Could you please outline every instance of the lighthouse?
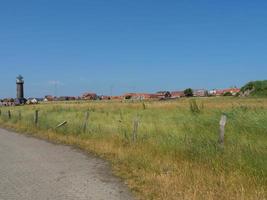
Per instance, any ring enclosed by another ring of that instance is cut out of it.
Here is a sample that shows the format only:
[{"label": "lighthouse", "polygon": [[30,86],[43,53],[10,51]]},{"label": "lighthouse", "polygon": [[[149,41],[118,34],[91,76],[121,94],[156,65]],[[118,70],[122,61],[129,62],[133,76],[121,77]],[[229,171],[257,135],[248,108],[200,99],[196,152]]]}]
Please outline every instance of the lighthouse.
[{"label": "lighthouse", "polygon": [[24,104],[26,101],[24,97],[24,81],[22,76],[20,75],[19,75],[16,80],[17,88],[17,100],[20,104]]}]

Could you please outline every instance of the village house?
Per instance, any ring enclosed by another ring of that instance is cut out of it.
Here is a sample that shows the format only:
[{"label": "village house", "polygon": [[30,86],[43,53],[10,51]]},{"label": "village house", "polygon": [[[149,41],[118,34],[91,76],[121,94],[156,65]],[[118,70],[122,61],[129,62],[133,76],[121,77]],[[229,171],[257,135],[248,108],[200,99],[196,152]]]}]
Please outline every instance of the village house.
[{"label": "village house", "polygon": [[225,93],[224,90],[225,89],[218,89],[220,90],[216,90],[215,95],[216,96],[221,96]]},{"label": "village house", "polygon": [[173,99],[178,98],[185,97],[184,91],[174,91],[172,92],[171,93],[171,98]]},{"label": "village house", "polygon": [[44,99],[45,102],[50,101],[54,101],[55,98],[51,95],[46,95]]},{"label": "village house", "polygon": [[58,101],[72,101],[76,100],[76,97],[70,96],[62,96],[55,99]]},{"label": "village house", "polygon": [[97,94],[95,93],[85,93],[82,95],[82,99],[85,100],[96,100],[97,98]]},{"label": "village house", "polygon": [[[171,92],[167,91],[161,91],[154,94],[148,93],[127,93],[123,95],[123,99],[128,100],[151,100],[160,99],[158,100],[168,99],[172,98],[172,96]],[[173,92],[174,99],[175,98],[176,98],[184,96],[184,93],[179,91],[175,91],[177,92]]]},{"label": "village house", "polygon": [[240,92],[240,89],[238,88],[228,88],[230,89],[225,89],[224,91],[224,95],[226,93],[231,93],[233,96]]},{"label": "village house", "polygon": [[168,91],[160,91],[156,93],[157,97],[157,98],[162,99],[172,98],[171,97],[171,93]]},{"label": "village house", "polygon": [[211,96],[215,96],[217,91],[216,89],[213,89],[211,90],[207,93]]},{"label": "village house", "polygon": [[125,100],[129,99],[134,100],[144,100],[155,99],[159,98],[158,96],[160,95],[156,94],[142,93],[126,93],[128,94],[124,94],[123,96]]},{"label": "village house", "polygon": [[59,96],[61,97],[57,97],[56,100],[57,101],[67,101],[68,99],[68,97],[66,96]]},{"label": "village house", "polygon": [[193,96],[196,97],[203,97],[208,96],[208,91],[204,89],[197,89],[193,90]]},{"label": "village house", "polygon": [[125,100],[145,100],[150,98],[150,95],[145,93],[126,93],[128,94],[124,94],[123,96]]},{"label": "village house", "polygon": [[0,101],[0,106],[13,106],[17,105],[15,101],[15,99],[11,98],[7,98]]},{"label": "village house", "polygon": [[27,105],[32,104],[38,104],[39,100],[38,102],[37,98],[28,98],[26,102],[26,104],[29,104]]},{"label": "village house", "polygon": [[101,95],[100,98],[100,100],[110,100],[112,98],[109,96]]},{"label": "village house", "polygon": [[125,98],[122,96],[110,96],[110,99],[113,100],[123,100]]}]

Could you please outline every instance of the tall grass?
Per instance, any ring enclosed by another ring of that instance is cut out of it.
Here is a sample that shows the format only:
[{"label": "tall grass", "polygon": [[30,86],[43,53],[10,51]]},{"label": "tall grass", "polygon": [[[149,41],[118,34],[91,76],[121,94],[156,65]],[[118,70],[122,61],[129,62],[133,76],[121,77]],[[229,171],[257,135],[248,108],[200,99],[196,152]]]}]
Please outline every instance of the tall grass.
[{"label": "tall grass", "polygon": [[[0,125],[14,128],[18,130],[61,142],[78,146],[86,150],[97,154],[111,161],[113,165],[115,173],[126,179],[129,186],[140,199],[266,199],[267,171],[267,99],[243,99],[227,97],[223,98],[205,98],[191,101],[186,99],[167,102],[87,102],[79,103],[75,102],[42,104],[35,106],[12,107],[12,120],[7,119],[6,113],[9,108],[1,108],[2,112],[0,119]],[[217,143],[220,117],[223,112],[229,118],[226,126],[225,149],[219,148]],[[140,121],[137,140],[132,141],[133,121],[137,116]],[[37,128],[33,122],[34,110],[39,109],[40,117]],[[83,126],[86,110],[90,112],[87,128],[84,132]],[[57,129],[53,127],[65,120],[69,123],[65,126]],[[18,120],[18,110],[22,112],[22,119]]]}]

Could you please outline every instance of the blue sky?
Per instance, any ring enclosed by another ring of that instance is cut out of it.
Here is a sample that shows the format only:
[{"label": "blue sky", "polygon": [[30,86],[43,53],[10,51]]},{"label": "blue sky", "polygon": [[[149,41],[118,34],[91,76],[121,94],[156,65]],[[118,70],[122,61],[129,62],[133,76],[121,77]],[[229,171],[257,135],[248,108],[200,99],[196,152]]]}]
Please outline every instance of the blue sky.
[{"label": "blue sky", "polygon": [[225,0],[221,1],[209,0],[108,0],[12,0],[0,2],[0,97],[15,97],[15,79],[18,74],[22,74],[25,79],[25,90],[26,96],[36,96],[41,97],[47,94],[70,95],[79,95],[86,91],[94,91],[100,94],[119,94],[130,91],[151,92],[162,90],[180,90],[188,87],[197,88],[222,88],[232,86],[240,86],[251,80],[266,79],[267,69],[267,1],[263,0]]}]

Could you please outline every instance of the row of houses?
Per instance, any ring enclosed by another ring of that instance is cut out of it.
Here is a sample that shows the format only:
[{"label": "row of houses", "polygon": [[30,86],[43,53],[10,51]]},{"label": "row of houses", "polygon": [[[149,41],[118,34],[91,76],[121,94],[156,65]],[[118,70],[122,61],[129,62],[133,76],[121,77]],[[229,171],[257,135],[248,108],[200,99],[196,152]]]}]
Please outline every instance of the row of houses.
[{"label": "row of houses", "polygon": [[20,103],[17,99],[11,98],[7,98],[3,99],[0,99],[0,106],[15,106],[20,104]]},{"label": "row of houses", "polygon": [[240,91],[240,89],[238,88],[229,88],[227,89],[223,89],[215,90],[217,89],[211,90],[209,91],[209,95],[214,96],[220,96],[227,95],[232,96],[230,95],[234,96],[237,95]]},{"label": "row of houses", "polygon": [[[139,100],[158,99],[174,99],[186,97],[186,93],[185,95],[184,91],[171,91],[173,92],[166,91],[162,91],[154,94],[144,93],[128,93],[120,97],[120,99],[126,99]],[[216,89],[208,91],[209,90],[201,89],[196,89],[191,91],[193,92],[192,95],[194,97],[199,97],[218,96],[223,96],[225,95],[230,96],[234,96],[240,92],[240,89],[238,88],[229,88],[227,89]]]},{"label": "row of houses", "polygon": [[[96,99],[103,100],[155,100],[172,99],[181,98],[186,96],[184,92],[184,91],[160,91],[156,93],[127,93],[123,95],[119,96],[99,96],[98,97],[96,93],[86,93],[82,95],[81,99],[86,100],[98,100]],[[236,88],[229,88],[227,89],[216,89],[208,91],[209,90],[201,89],[196,89],[191,91],[193,92],[192,96],[197,97],[218,96],[222,96],[226,94],[230,96],[232,95],[233,96],[240,92],[240,89]]]},{"label": "row of houses", "polygon": [[[38,104],[39,102],[60,101],[64,101],[87,100],[158,100],[173,99],[182,98],[186,96],[184,92],[185,91],[158,91],[160,92],[152,93],[127,93],[123,95],[119,96],[110,96],[100,95],[100,96],[95,93],[91,93],[89,92],[85,93],[80,96],[76,97],[72,96],[67,96],[55,97],[51,95],[47,95],[43,98],[28,98],[26,102],[26,104]],[[209,91],[204,89],[200,89],[192,90],[192,96],[196,97],[217,96],[233,96],[239,93],[241,89],[237,88],[229,88],[227,89],[214,89]],[[16,105],[16,99],[15,99],[9,98],[11,99],[6,99],[0,100],[0,106],[12,106]]]},{"label": "row of houses", "polygon": [[[170,99],[181,98],[186,96],[184,92],[185,91],[158,91],[160,92],[152,93],[127,93],[123,95],[117,96],[112,96],[100,95],[100,96],[95,93],[89,92],[83,94],[79,97],[71,97],[67,96],[61,97],[54,97],[50,95],[45,96],[44,101],[57,101],[78,100],[129,100],[129,99],[133,100],[137,100],[158,99]],[[193,92],[193,96],[196,97],[217,96],[222,96],[226,94],[231,95],[235,95],[240,92],[240,88],[230,88],[226,89],[214,89],[209,91],[205,89],[198,89],[192,90]]]}]

